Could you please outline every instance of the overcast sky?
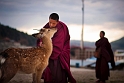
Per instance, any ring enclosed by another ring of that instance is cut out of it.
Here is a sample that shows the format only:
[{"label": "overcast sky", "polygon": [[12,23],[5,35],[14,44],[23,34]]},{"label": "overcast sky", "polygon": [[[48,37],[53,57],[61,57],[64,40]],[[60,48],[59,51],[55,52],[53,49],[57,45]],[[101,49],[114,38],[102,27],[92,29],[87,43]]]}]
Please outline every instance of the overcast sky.
[{"label": "overcast sky", "polygon": [[29,34],[35,33],[36,31],[32,29],[39,29],[43,27],[48,21],[48,18],[51,13],[54,12],[58,13],[62,22],[66,23],[69,29],[70,37],[71,35],[71,40],[79,40],[81,39],[82,23],[82,19],[84,19],[83,37],[84,41],[95,41],[99,39],[99,33],[102,29],[103,30],[106,32],[106,36],[109,40],[110,42],[118,39],[122,37],[124,37],[124,0],[84,0],[84,6],[83,11],[84,9],[84,14],[82,18],[82,0],[0,0],[0,23],[4,24],[5,25],[9,25],[9,26],[21,31],[26,32]]}]

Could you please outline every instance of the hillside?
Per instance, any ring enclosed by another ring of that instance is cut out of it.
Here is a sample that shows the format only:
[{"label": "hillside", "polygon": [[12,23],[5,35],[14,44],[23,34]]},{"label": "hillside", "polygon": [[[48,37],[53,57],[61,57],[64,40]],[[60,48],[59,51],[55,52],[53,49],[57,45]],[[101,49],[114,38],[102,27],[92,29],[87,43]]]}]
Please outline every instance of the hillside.
[{"label": "hillside", "polygon": [[11,40],[15,40],[13,41],[18,42],[22,45],[33,46],[35,46],[36,42],[36,38],[32,37],[33,36],[26,34],[28,33],[21,32],[15,29],[8,26],[6,26],[0,23],[0,40],[2,40],[6,38],[10,39]]},{"label": "hillside", "polygon": [[[121,38],[115,41],[109,43],[111,43],[111,46],[113,50],[120,49],[124,49],[124,37]],[[92,42],[84,41],[84,47],[91,47],[92,48],[93,47],[94,48],[95,46],[95,42]],[[71,40],[71,45],[74,46],[72,45],[79,46],[80,46],[80,40]]]},{"label": "hillside", "polygon": [[[0,24],[0,40],[7,38],[11,39],[9,40],[14,40],[15,42],[19,42],[21,45],[34,46],[36,45],[36,38],[32,37],[33,36],[26,34],[28,33],[21,32],[15,29],[8,26],[6,26],[2,24]],[[113,50],[120,49],[124,49],[124,37],[121,38],[115,41],[111,42],[111,45]],[[93,42],[84,41],[84,47],[92,47],[90,48],[94,47],[93,48],[95,47],[95,43]],[[71,40],[71,46],[75,45],[76,46],[80,46],[80,40]]]},{"label": "hillside", "polygon": [[114,50],[119,49],[124,49],[124,37],[123,37],[118,40],[111,42],[111,45]]}]

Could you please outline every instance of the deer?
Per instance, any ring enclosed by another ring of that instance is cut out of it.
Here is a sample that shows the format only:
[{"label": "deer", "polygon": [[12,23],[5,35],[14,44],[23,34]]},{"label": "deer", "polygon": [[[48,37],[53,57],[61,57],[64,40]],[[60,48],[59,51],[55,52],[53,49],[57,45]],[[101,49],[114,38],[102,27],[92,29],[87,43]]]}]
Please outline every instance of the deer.
[{"label": "deer", "polygon": [[32,34],[32,36],[34,36],[36,38],[42,39],[42,42],[43,46],[40,46],[28,48],[9,48],[0,53],[0,83],[7,83],[15,76],[17,72],[21,72],[27,74],[32,74],[32,76],[33,82],[31,83],[41,83],[41,78],[44,70],[48,65],[49,58],[52,52],[53,48],[52,40],[51,39],[56,32],[57,32],[57,28],[42,28],[39,32],[39,33]]}]

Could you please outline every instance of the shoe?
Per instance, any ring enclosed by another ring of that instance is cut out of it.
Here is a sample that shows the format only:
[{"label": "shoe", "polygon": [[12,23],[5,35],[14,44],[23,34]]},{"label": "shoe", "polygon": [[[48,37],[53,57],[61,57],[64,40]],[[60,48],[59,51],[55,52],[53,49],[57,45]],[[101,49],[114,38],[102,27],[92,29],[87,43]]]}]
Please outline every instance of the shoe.
[{"label": "shoe", "polygon": [[97,80],[96,83],[100,83],[100,80]]},{"label": "shoe", "polygon": [[102,81],[101,81],[98,83],[107,83]]}]

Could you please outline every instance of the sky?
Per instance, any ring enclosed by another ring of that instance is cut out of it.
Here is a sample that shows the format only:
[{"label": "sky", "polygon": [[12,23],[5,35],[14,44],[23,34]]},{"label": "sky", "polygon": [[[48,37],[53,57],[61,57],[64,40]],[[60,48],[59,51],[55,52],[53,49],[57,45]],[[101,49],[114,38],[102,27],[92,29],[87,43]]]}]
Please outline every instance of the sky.
[{"label": "sky", "polygon": [[[124,37],[124,0],[84,0],[84,2],[81,0],[36,0],[0,0],[0,23],[11,27],[29,34],[32,34],[37,32],[37,30],[32,30],[35,29],[41,29],[49,20],[49,15],[54,12],[59,14],[60,18],[60,21],[64,22],[68,27],[71,38],[71,40],[81,40],[81,35],[83,29],[83,40],[86,41],[94,42],[99,39],[99,32],[101,31],[105,31],[106,35],[104,36],[107,37],[110,42],[114,41],[121,38],[122,37]],[[83,6],[84,3],[84,8]]]}]

